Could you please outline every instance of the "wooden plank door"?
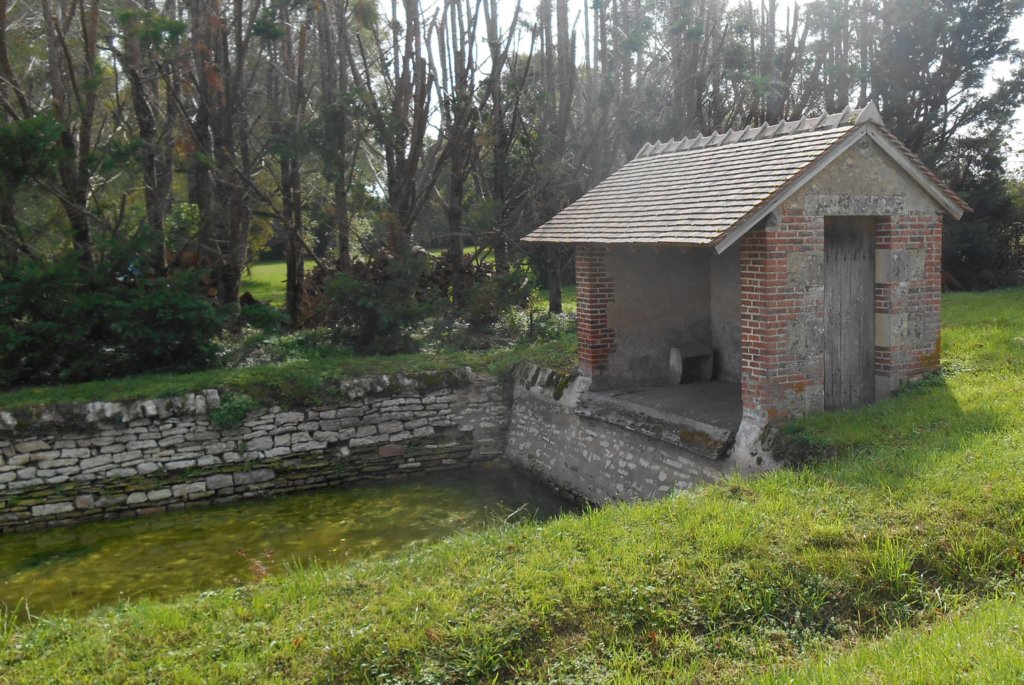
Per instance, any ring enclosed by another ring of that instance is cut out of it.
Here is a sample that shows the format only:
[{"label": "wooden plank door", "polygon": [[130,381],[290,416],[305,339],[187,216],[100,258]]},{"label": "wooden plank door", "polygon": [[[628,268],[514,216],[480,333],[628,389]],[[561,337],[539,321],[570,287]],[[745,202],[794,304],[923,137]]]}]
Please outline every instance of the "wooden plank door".
[{"label": "wooden plank door", "polygon": [[825,320],[825,409],[842,409],[872,402],[875,394],[874,353],[874,297],[875,255],[874,220],[869,217],[827,217],[825,223],[825,267],[824,282]]}]

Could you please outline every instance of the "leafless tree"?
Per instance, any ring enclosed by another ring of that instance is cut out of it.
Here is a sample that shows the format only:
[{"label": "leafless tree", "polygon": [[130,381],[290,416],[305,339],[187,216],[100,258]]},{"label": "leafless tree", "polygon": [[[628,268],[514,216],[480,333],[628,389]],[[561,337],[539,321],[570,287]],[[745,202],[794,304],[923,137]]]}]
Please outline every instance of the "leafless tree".
[{"label": "leafless tree", "polygon": [[463,212],[465,201],[465,188],[474,156],[479,155],[476,137],[478,118],[476,83],[476,42],[481,0],[445,0],[440,16],[433,22],[433,34],[437,47],[436,60],[431,59],[441,73],[433,79],[437,88],[447,152],[447,185],[444,207],[448,225],[448,243],[446,257],[451,275],[452,299],[456,307],[463,303],[464,237]]},{"label": "leafless tree", "polygon": [[358,150],[356,130],[350,98],[350,68],[355,62],[352,56],[348,0],[326,0],[314,7],[317,15],[316,32],[320,74],[319,115],[323,138],[321,153],[325,177],[331,188],[333,203],[331,210],[337,255],[337,265],[343,271],[350,271],[352,257],[349,200],[356,164],[354,156]]},{"label": "leafless tree", "polygon": [[510,269],[509,243],[514,237],[516,194],[512,187],[516,184],[510,169],[510,156],[522,123],[520,109],[532,60],[533,42],[525,57],[513,52],[522,5],[517,0],[510,27],[504,33],[499,23],[498,0],[486,0],[484,4],[484,17],[489,56],[489,70],[486,78],[487,116],[485,123],[490,151],[490,173],[479,173],[482,178],[480,185],[493,205],[493,229],[490,236],[498,271],[504,273]]},{"label": "leafless tree", "polygon": [[177,101],[181,86],[177,61],[178,35],[164,35],[178,25],[168,22],[166,30],[154,25],[162,20],[176,21],[178,17],[177,0],[167,0],[159,11],[153,0],[126,0],[126,7],[135,11],[119,13],[122,31],[118,41],[111,41],[109,46],[128,82],[135,129],[141,145],[140,157],[146,216],[146,228],[151,236],[151,265],[156,273],[162,274],[166,271],[167,245],[165,222],[171,209],[174,165],[174,147],[179,125]]},{"label": "leafless tree", "polygon": [[415,222],[437,180],[447,148],[441,136],[432,142],[426,139],[431,116],[431,93],[433,89],[433,77],[426,58],[425,45],[426,34],[419,0],[403,0],[400,13],[397,0],[392,0],[390,16],[385,31],[375,22],[354,33],[357,55],[352,61],[353,79],[360,91],[367,120],[375,145],[369,148],[371,154],[383,163],[383,177],[387,208],[382,217],[388,247],[396,254],[408,253]]},{"label": "leafless tree", "polygon": [[188,0],[191,25],[191,58],[188,64],[188,74],[191,117],[189,127],[192,149],[190,164],[190,198],[200,209],[201,223],[200,244],[213,275],[218,301],[223,304],[237,302],[242,273],[248,262],[248,245],[252,219],[253,177],[257,162],[253,154],[253,124],[248,107],[254,86],[255,71],[250,51],[254,26],[264,6],[263,0],[230,0],[230,6],[222,5],[220,0]]}]

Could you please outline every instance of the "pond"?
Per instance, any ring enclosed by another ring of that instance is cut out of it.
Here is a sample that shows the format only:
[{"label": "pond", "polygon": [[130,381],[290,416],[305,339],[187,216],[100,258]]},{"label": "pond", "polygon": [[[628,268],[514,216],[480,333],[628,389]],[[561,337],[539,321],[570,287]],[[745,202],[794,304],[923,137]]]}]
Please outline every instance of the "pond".
[{"label": "pond", "polygon": [[530,516],[541,520],[575,508],[541,483],[508,466],[490,465],[398,481],[206,507],[136,519],[79,524],[73,527],[0,535],[0,604],[23,620],[28,612],[35,616],[56,612],[82,613],[96,607],[141,598],[169,599],[184,593],[252,582],[263,576],[312,560],[332,564],[396,551],[413,544],[437,539],[455,532]]}]

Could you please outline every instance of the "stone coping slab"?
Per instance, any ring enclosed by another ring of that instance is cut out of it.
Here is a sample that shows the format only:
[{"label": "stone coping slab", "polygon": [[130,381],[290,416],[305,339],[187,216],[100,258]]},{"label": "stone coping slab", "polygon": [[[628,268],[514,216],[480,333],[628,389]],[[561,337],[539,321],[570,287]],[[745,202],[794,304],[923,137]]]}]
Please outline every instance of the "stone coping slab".
[{"label": "stone coping slab", "polygon": [[727,428],[694,418],[654,407],[632,397],[630,392],[614,393],[585,392],[581,397],[575,411],[577,415],[602,421],[685,449],[707,459],[716,460],[727,457],[736,437],[736,428]]}]

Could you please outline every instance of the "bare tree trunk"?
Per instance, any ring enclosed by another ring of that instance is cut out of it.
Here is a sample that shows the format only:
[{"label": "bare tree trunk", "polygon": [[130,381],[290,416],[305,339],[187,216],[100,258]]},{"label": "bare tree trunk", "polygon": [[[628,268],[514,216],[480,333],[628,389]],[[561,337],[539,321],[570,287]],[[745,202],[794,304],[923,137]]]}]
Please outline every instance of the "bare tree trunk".
[{"label": "bare tree trunk", "polygon": [[[568,135],[576,89],[576,71],[574,59],[574,38],[569,32],[567,0],[556,0],[555,15],[555,27],[551,25],[551,0],[543,0],[537,15],[544,53],[543,70],[544,87],[547,92],[555,94],[542,110],[543,127],[547,144],[543,153],[547,168],[556,168],[566,153]],[[562,311],[561,291],[561,261],[557,249],[548,249],[549,267],[548,277],[549,311],[558,313]],[[560,210],[565,201],[564,192],[556,188],[544,189],[546,218],[552,216]]]},{"label": "bare tree trunk", "polygon": [[[146,218],[146,229],[150,236],[150,265],[156,274],[166,273],[167,236],[165,230],[165,220],[171,209],[174,151],[174,133],[177,109],[174,105],[175,94],[170,91],[162,101],[160,90],[160,72],[163,67],[173,72],[165,75],[165,87],[169,90],[178,88],[177,66],[172,61],[166,65],[159,64],[152,54],[144,55],[139,35],[140,28],[130,14],[124,22],[123,53],[112,44],[111,48],[117,55],[130,85],[132,107],[138,134],[142,144],[141,160]],[[166,4],[165,10],[170,18],[175,18],[176,6],[172,0]],[[152,10],[152,2],[145,2],[145,9]]]},{"label": "bare tree trunk", "polygon": [[193,79],[196,85],[195,114],[190,128],[193,152],[189,161],[189,199],[199,210],[199,226],[198,239],[201,261],[209,266],[215,264],[220,257],[216,236],[217,215],[220,211],[215,197],[212,164],[213,143],[211,125],[212,119],[210,93],[212,89],[211,78],[214,74],[209,54],[215,48],[213,30],[214,15],[208,5],[208,0],[187,0],[189,4],[189,15],[191,22],[191,39],[193,67]]},{"label": "bare tree trunk", "polygon": [[4,188],[0,193],[0,263],[15,263],[25,248],[23,240],[11,240],[19,235],[19,231],[14,193],[8,188]]},{"label": "bare tree trunk", "polygon": [[780,121],[783,116],[785,99],[780,87],[780,75],[778,69],[776,43],[776,24],[777,0],[768,0],[762,5],[763,25],[761,67],[763,81],[766,85],[765,101],[763,115],[759,119],[773,123]]},{"label": "bare tree trunk", "polygon": [[[490,87],[492,158],[491,194],[497,208],[492,236],[492,246],[495,256],[496,268],[499,273],[507,273],[510,268],[509,252],[503,224],[507,206],[506,185],[505,177],[507,165],[509,137],[505,121],[505,105],[502,84],[502,76],[508,54],[498,28],[497,0],[487,0],[486,22],[491,63],[491,77],[488,82]],[[517,4],[516,15],[519,9]]]},{"label": "bare tree trunk", "polygon": [[331,215],[337,265],[342,272],[350,272],[352,263],[351,230],[348,196],[352,181],[354,169],[351,113],[346,99],[350,88],[349,72],[351,57],[349,33],[348,0],[334,0],[324,3],[318,8],[319,21],[317,25],[321,78],[320,102],[323,115],[324,148],[321,152],[326,180],[330,183],[333,202]]},{"label": "bare tree trunk", "polygon": [[548,247],[548,268],[547,281],[549,297],[549,312],[559,314],[563,313],[562,288],[561,249],[557,247]]},{"label": "bare tree trunk", "polygon": [[280,163],[281,167],[282,193],[282,215],[281,219],[284,237],[286,268],[286,310],[293,326],[299,326],[301,319],[304,272],[304,243],[302,239],[303,224],[302,207],[301,179],[298,162],[294,159],[282,159]]},{"label": "bare tree trunk", "polygon": [[252,63],[248,54],[253,24],[263,8],[263,0],[254,0],[246,5],[242,0],[233,0],[228,17],[221,16],[219,3],[214,0],[189,0],[192,23],[192,81],[196,86],[196,113],[191,129],[194,152],[190,172],[190,195],[199,207],[201,218],[200,242],[205,264],[209,266],[219,304],[238,303],[241,277],[248,262],[248,246],[252,214],[252,174],[255,167],[252,156],[251,125],[246,107],[252,80]]},{"label": "bare tree trunk", "polygon": [[83,76],[94,74],[97,67],[97,41],[99,30],[99,0],[94,0],[87,6],[85,0],[77,4],[82,56],[81,64],[72,60],[72,47],[66,39],[64,25],[70,25],[75,4],[57,4],[59,12],[55,12],[51,0],[41,0],[47,40],[47,57],[54,113],[64,128],[58,142],[63,151],[57,166],[61,188],[58,198],[67,217],[74,245],[84,264],[92,264],[92,221],[88,211],[91,188],[92,171],[93,131],[98,93],[95,87],[82,87],[80,81]]},{"label": "bare tree trunk", "polygon": [[[431,114],[430,96],[433,85],[431,70],[424,56],[424,37],[419,0],[403,0],[403,18],[398,15],[396,2],[392,2],[392,15],[388,25],[392,33],[390,39],[375,30],[373,50],[366,50],[360,31],[352,34],[359,48],[361,65],[353,61],[353,76],[366,97],[367,125],[372,129],[384,159],[384,184],[388,205],[381,216],[389,249],[397,256],[410,253],[412,235],[415,222],[435,185],[447,152],[447,145],[441,139],[428,146],[426,136]],[[385,62],[388,55],[392,55],[392,65]]]},{"label": "bare tree trunk", "polygon": [[[302,193],[302,175],[298,147],[306,101],[305,82],[305,58],[308,27],[312,15],[304,13],[296,36],[292,26],[299,21],[287,6],[280,6],[279,20],[285,31],[279,40],[280,50],[278,54],[271,51],[269,64],[272,116],[275,120],[271,129],[277,132],[280,148],[279,157],[282,210],[279,220],[285,249],[286,273],[286,310],[294,327],[301,324],[304,287],[304,264],[305,252]],[[277,67],[275,58],[279,58],[283,78],[277,78]]]},{"label": "bare tree trunk", "polygon": [[476,95],[474,72],[476,67],[475,48],[480,0],[446,0],[441,21],[434,26],[437,46],[440,77],[435,79],[441,104],[442,117],[447,138],[448,184],[445,206],[448,228],[446,259],[450,273],[453,305],[458,308],[464,301],[464,241],[463,206],[465,199],[465,186],[470,167],[470,160],[478,153],[475,138],[476,127],[474,99]]}]

